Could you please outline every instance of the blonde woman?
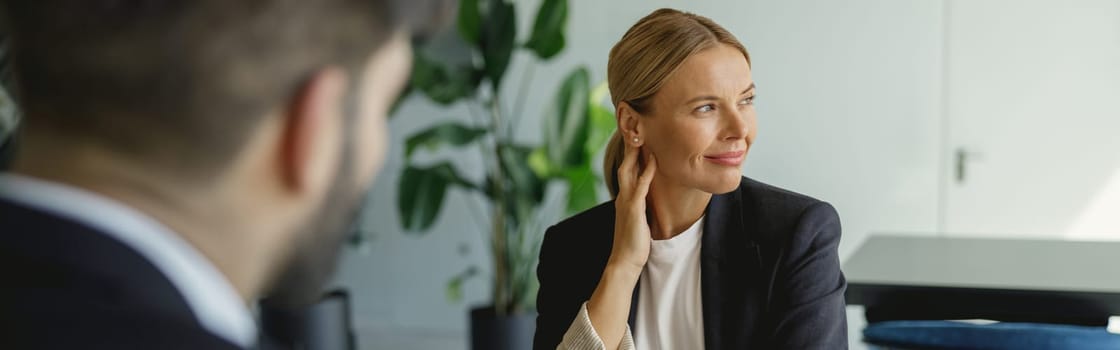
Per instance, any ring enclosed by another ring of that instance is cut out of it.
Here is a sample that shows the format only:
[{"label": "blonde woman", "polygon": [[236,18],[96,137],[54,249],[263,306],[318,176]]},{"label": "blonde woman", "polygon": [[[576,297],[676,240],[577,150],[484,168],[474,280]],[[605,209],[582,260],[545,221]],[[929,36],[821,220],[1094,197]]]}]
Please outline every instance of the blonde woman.
[{"label": "blonde woman", "polygon": [[836,252],[841,233],[838,214],[830,204],[742,177],[741,166],[756,136],[755,91],[748,52],[732,34],[706,17],[663,8],[638,21],[611,50],[608,63],[608,82],[619,128],[609,144],[604,168],[613,200],[560,222],[546,232],[540,258],[536,349],[830,349],[847,347],[844,293],[846,285]]}]

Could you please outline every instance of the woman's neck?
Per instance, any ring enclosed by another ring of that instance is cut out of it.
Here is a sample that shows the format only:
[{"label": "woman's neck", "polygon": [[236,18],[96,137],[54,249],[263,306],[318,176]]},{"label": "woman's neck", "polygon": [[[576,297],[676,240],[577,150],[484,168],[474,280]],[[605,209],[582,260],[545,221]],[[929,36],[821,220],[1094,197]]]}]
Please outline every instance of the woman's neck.
[{"label": "woman's neck", "polygon": [[702,217],[712,195],[694,188],[685,187],[656,177],[652,181],[647,200],[647,206],[651,211],[650,224],[652,239],[657,240],[669,239],[683,232]]}]

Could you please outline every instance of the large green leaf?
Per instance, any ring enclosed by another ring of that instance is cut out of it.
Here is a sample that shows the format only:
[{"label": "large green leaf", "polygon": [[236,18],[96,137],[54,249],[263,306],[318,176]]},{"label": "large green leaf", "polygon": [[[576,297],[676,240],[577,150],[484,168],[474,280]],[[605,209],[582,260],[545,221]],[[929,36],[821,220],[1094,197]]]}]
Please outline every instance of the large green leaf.
[{"label": "large green leaf", "polygon": [[574,214],[594,206],[598,201],[597,189],[598,179],[590,167],[590,162],[582,167],[571,169],[565,172],[564,177],[568,183],[568,199],[566,209],[568,215]]},{"label": "large green leaf", "polygon": [[604,81],[593,89],[590,95],[590,99],[588,104],[589,130],[589,135],[587,139],[585,150],[586,154],[590,157],[603,149],[606,143],[614,132],[616,128],[616,123],[613,111],[602,104],[609,91],[607,83]]},{"label": "large green leaf", "polygon": [[398,208],[401,221],[406,231],[421,231],[429,229],[443,206],[443,200],[448,184],[446,179],[427,169],[409,166],[401,174],[398,189]]},{"label": "large green leaf", "polygon": [[557,163],[550,159],[549,151],[555,151],[556,147],[548,147],[549,142],[544,146],[534,149],[529,158],[529,166],[539,178],[567,178],[565,168],[571,169],[576,168],[581,169],[591,167],[590,161],[597,153],[601,151],[616,128],[613,111],[601,104],[608,92],[606,82],[603,82],[590,92],[587,102],[586,123],[582,123],[587,135],[583,147],[584,156],[580,164],[567,164]]},{"label": "large green leaf", "polygon": [[428,58],[419,50],[415,50],[413,69],[410,84],[411,88],[421,91],[433,101],[442,105],[447,105],[466,97],[472,96],[481,79],[481,75],[472,68],[463,66],[449,67]]},{"label": "large green leaf", "polygon": [[497,92],[510,61],[515,44],[516,32],[516,17],[514,5],[504,0],[489,0],[487,12],[482,23],[482,30],[480,38],[480,46],[485,66],[484,70],[493,85],[493,90]]},{"label": "large green leaf", "polygon": [[532,51],[539,57],[546,60],[551,58],[563,50],[565,43],[565,36],[564,31],[567,18],[568,6],[567,0],[544,0],[538,10],[531,36],[525,46]]},{"label": "large green leaf", "polygon": [[543,202],[546,184],[545,179],[538,177],[530,165],[530,156],[535,149],[528,146],[505,143],[499,144],[501,157],[500,162],[502,169],[502,179],[489,178],[484,191],[494,201],[499,187],[493,182],[501,181],[506,219],[511,221],[511,227],[517,227]]},{"label": "large green leaf", "polygon": [[487,133],[488,129],[467,126],[456,122],[446,122],[429,128],[413,135],[406,140],[405,145],[405,155],[406,159],[411,157],[415,150],[421,147],[432,151],[442,144],[449,144],[455,146],[461,146],[466,145],[476,140]]},{"label": "large green leaf", "polygon": [[456,185],[468,188],[477,188],[477,186],[462,178],[450,163],[444,162],[428,167],[408,166],[401,172],[398,188],[398,212],[402,223],[406,231],[419,232],[425,231],[431,227],[442,208],[445,194],[449,185]]},{"label": "large green leaf", "polygon": [[589,132],[588,128],[589,72],[582,67],[575,70],[567,76],[544,117],[544,143],[547,148],[548,161],[557,169],[565,169],[585,163],[588,157],[585,152],[585,145]]},{"label": "large green leaf", "polygon": [[542,146],[533,150],[531,154],[529,155],[528,164],[530,168],[537,177],[545,179],[552,177],[554,171],[551,164],[549,162],[546,148]]},{"label": "large green leaf", "polygon": [[478,0],[460,0],[457,24],[459,34],[465,41],[473,45],[477,45],[479,41],[479,37],[481,28],[481,18]]},{"label": "large green leaf", "polygon": [[534,149],[527,146],[508,144],[501,144],[502,150],[502,159],[501,161],[506,179],[506,188],[513,196],[506,197],[518,197],[531,200],[533,204],[538,204],[543,201],[545,187],[545,183],[541,177],[538,177],[530,165],[530,158]]}]

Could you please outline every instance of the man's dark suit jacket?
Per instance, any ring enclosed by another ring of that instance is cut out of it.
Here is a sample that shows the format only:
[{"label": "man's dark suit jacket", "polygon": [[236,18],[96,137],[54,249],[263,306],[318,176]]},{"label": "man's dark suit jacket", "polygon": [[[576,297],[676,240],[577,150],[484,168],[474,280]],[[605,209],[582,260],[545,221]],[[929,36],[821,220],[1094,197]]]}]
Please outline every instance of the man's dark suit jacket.
[{"label": "man's dark suit jacket", "polygon": [[[844,292],[847,284],[841,271],[837,251],[841,230],[838,214],[828,203],[761,183],[744,177],[738,189],[730,193],[713,196],[706,211],[701,247],[701,280],[705,349],[843,349],[847,347],[847,337]],[[537,330],[534,349],[555,349],[585,301],[589,300],[600,279],[612,249],[615,212],[613,201],[580,213],[552,227],[546,232],[538,266],[539,282]],[[638,293],[635,287],[630,317],[631,331],[634,327]]]},{"label": "man's dark suit jacket", "polygon": [[164,275],[135,251],[106,235],[80,224],[0,199],[0,349],[239,349],[234,345],[207,332],[198,322],[184,298]]}]

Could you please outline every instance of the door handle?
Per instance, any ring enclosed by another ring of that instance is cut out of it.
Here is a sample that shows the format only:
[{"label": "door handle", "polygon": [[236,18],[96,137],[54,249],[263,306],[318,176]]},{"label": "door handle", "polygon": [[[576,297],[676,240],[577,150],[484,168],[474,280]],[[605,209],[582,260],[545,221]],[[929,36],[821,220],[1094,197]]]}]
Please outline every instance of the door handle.
[{"label": "door handle", "polygon": [[974,151],[970,151],[964,148],[957,148],[955,155],[955,179],[958,184],[962,184],[966,181],[968,173],[968,162],[982,159],[982,154]]}]

